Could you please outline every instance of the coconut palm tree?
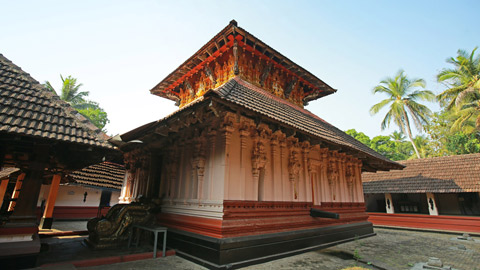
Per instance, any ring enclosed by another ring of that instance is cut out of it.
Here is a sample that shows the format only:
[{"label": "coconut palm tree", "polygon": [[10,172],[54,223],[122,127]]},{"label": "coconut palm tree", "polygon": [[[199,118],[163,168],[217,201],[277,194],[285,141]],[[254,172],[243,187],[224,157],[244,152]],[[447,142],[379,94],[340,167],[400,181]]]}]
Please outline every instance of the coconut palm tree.
[{"label": "coconut palm tree", "polygon": [[[68,103],[74,108],[81,114],[87,118],[96,126],[101,129],[105,132],[104,128],[106,124],[110,122],[108,119],[107,113],[101,108],[97,102],[92,101],[84,99],[89,95],[89,91],[80,91],[81,83],[77,84],[77,79],[70,76],[64,78],[61,74],[62,84],[62,88],[59,95],[61,99]],[[47,80],[44,85],[47,89],[58,95],[51,83]]]},{"label": "coconut palm tree", "polygon": [[[60,98],[68,103],[73,107],[78,110],[79,109],[85,109],[89,107],[94,107],[95,105],[85,99],[89,95],[89,91],[80,91],[81,83],[77,85],[77,79],[71,76],[67,76],[65,79],[62,75],[60,75],[62,82],[62,88],[59,94]],[[58,94],[53,87],[49,81],[45,81],[45,87],[51,91]]]},{"label": "coconut palm tree", "polygon": [[[436,97],[451,113],[456,115],[456,120],[452,128],[457,129],[474,125],[477,129],[480,128],[480,56],[475,56],[476,46],[470,54],[463,50],[458,50],[456,58],[450,58],[446,61],[455,67],[448,69],[443,69],[437,76],[437,81],[445,84],[448,88]],[[472,125],[468,123],[476,122]]]},{"label": "coconut palm tree", "polygon": [[403,70],[400,70],[393,78],[389,77],[381,81],[380,84],[373,88],[373,94],[380,93],[385,93],[388,97],[377,104],[373,105],[370,110],[370,114],[376,114],[385,106],[390,105],[389,110],[386,114],[381,124],[382,131],[389,126],[392,121],[401,129],[403,133],[407,135],[413,147],[418,158],[420,158],[419,152],[413,140],[411,129],[410,117],[413,121],[418,131],[423,131],[423,125],[427,123],[429,117],[432,112],[426,106],[416,102],[420,100],[429,101],[435,101],[435,96],[430,90],[418,90],[418,88],[425,88],[426,85],[424,79],[408,79]]},{"label": "coconut palm tree", "polygon": [[405,140],[405,136],[403,132],[394,131],[390,136],[390,138],[397,143],[403,142]]}]

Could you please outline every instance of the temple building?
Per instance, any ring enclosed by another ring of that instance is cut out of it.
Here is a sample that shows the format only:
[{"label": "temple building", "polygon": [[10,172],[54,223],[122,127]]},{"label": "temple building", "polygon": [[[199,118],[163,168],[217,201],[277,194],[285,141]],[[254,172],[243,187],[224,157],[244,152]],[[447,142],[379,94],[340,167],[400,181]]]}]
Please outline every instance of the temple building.
[{"label": "temple building", "polygon": [[119,201],[129,203],[141,196],[161,200],[161,213],[157,214],[157,223],[168,227],[168,245],[176,249],[178,254],[212,268],[235,267],[318,248],[373,235],[372,224],[368,222],[362,189],[361,173],[404,168],[367,147],[304,108],[309,102],[336,92],[332,87],[267,45],[232,21],[205,45],[151,90],[152,94],[174,101],[180,108],[163,119],[146,124],[111,140],[124,152],[126,175]]}]

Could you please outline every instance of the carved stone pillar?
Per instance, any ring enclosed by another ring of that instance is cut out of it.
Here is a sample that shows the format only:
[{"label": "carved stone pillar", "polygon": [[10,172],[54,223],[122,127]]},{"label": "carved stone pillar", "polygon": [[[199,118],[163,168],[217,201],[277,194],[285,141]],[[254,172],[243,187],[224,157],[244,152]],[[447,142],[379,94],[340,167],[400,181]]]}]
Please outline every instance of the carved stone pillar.
[{"label": "carved stone pillar", "polygon": [[328,163],[327,178],[328,176],[328,183],[330,190],[330,197],[333,201],[337,201],[337,189],[338,175],[339,175],[337,162],[335,157],[331,156],[330,157]]},{"label": "carved stone pillar", "polygon": [[346,179],[347,187],[349,198],[351,202],[355,202],[355,195],[354,191],[355,185],[355,175],[354,166],[355,166],[350,160],[346,165]]},{"label": "carved stone pillar", "polygon": [[286,198],[289,193],[288,190],[288,185],[289,181],[285,181],[284,177],[285,171],[286,168],[288,168],[288,162],[286,167],[284,164],[285,162],[286,164],[286,148],[287,144],[285,139],[282,140],[281,139],[279,143],[280,147],[280,182],[282,186],[282,200],[289,199],[291,198]]},{"label": "carved stone pillar", "polygon": [[215,148],[217,135],[217,131],[213,129],[211,130],[210,130],[208,134],[209,138],[209,146],[210,144],[209,151],[209,179],[208,184],[209,188],[208,195],[208,199],[212,199],[213,194],[214,178],[214,174],[215,154]]},{"label": "carved stone pillar", "polygon": [[355,177],[356,186],[357,202],[364,202],[365,200],[363,190],[363,186],[361,177],[362,163],[359,159],[358,161],[356,161],[354,165]]},{"label": "carved stone pillar", "polygon": [[308,173],[310,179],[310,183],[306,183],[311,185],[311,195],[312,199],[311,200],[313,205],[317,205],[315,204],[320,202],[315,198],[317,196],[315,196],[318,192],[318,185],[315,180],[314,178],[316,177],[317,171],[317,167],[319,164],[312,159],[309,158],[307,161]]},{"label": "carved stone pillar", "polygon": [[231,139],[232,135],[235,130],[234,121],[235,123],[235,114],[227,112],[224,118],[222,125],[221,134],[222,138],[224,158],[223,162],[224,168],[224,175],[223,180],[224,178],[223,184],[224,182],[222,197],[225,198],[225,194],[228,194],[228,189],[230,178],[230,169],[229,171],[230,163],[230,151]]},{"label": "carved stone pillar", "polygon": [[267,162],[266,152],[264,143],[262,141],[258,141],[254,143],[254,145],[252,153],[252,167],[253,189],[253,193],[256,198],[256,200],[259,200],[263,199],[262,196],[259,196],[259,179],[261,170],[264,170]]},{"label": "carved stone pillar", "polygon": [[[179,154],[178,159],[177,157],[178,165],[177,170],[176,185],[176,189],[174,199],[182,199],[182,191],[185,192],[185,181],[184,177],[185,171],[184,173],[185,167],[185,155],[189,148],[187,145],[188,142],[183,138],[182,138],[178,140]],[[184,197],[185,193],[183,193]]]},{"label": "carved stone pillar", "polygon": [[119,199],[119,203],[131,203],[133,199],[132,195],[133,195],[134,184],[136,172],[136,165],[135,163],[136,161],[133,153],[129,152],[130,153],[126,153],[124,157],[125,161],[125,167],[126,171],[124,183],[122,189],[122,193]]},{"label": "carved stone pillar", "polygon": [[346,163],[345,157],[344,155],[340,155],[338,159],[339,171],[339,176],[338,191],[339,197],[340,195],[339,201],[345,202],[348,201],[348,194],[346,180],[346,171],[345,167]]},{"label": "carved stone pillar", "polygon": [[194,146],[194,153],[192,159],[192,177],[196,178],[196,180],[192,181],[192,190],[196,189],[196,193],[191,195],[194,195],[196,199],[201,200],[203,196],[203,192],[204,176],[206,160],[205,155],[205,146],[206,142],[203,136],[198,136],[194,141],[195,145]]},{"label": "carved stone pillar", "polygon": [[175,194],[175,188],[177,172],[177,160],[178,158],[176,148],[175,146],[171,146],[167,151],[166,162],[165,160],[166,180],[166,195],[167,199],[171,201],[174,198]]},{"label": "carved stone pillar", "polygon": [[281,131],[277,130],[274,134],[273,132],[270,142],[271,152],[271,160],[272,182],[271,186],[273,194],[272,200],[273,199],[274,200],[281,199],[282,186],[281,179],[279,172],[280,168],[280,162],[278,156],[278,151],[277,149],[279,145],[279,140],[281,135],[282,135]]},{"label": "carved stone pillar", "polygon": [[293,198],[294,200],[298,200],[298,187],[297,189],[298,183],[298,178],[301,168],[300,158],[299,156],[300,154],[298,149],[296,148],[292,148],[290,149],[289,162],[289,178],[292,188],[293,194]]},{"label": "carved stone pillar", "polygon": [[321,193],[320,205],[322,202],[326,202],[329,195],[328,193],[330,189],[328,183],[328,163],[329,165],[328,158],[328,150],[326,149],[321,149],[320,155],[321,159],[320,174],[320,180],[319,178],[320,184],[320,195]]},{"label": "carved stone pillar", "polygon": [[[302,185],[304,190],[305,197],[304,199],[305,201],[309,201],[309,196],[311,196],[313,190],[311,177],[308,172],[308,156],[310,152],[310,144],[307,140],[302,143],[302,147],[303,167],[304,168]],[[310,201],[313,199],[312,197]]]},{"label": "carved stone pillar", "polygon": [[240,130],[239,132],[240,134],[240,144],[241,142],[240,149],[240,167],[243,168],[244,168],[244,154],[246,150],[247,145],[247,141],[250,133],[247,126],[243,126]]}]

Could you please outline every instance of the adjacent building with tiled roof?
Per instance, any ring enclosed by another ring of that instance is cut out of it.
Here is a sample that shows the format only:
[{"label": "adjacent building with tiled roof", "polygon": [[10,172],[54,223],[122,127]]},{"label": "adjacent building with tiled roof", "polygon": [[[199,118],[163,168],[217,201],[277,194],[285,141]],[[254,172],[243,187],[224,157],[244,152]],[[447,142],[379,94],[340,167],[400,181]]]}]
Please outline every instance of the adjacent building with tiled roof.
[{"label": "adjacent building with tiled roof", "polygon": [[123,165],[118,164],[110,162],[103,162],[101,163],[92,165],[77,171],[72,172],[69,175],[75,184],[103,189],[121,190],[122,185],[124,180],[125,174],[125,169]]},{"label": "adjacent building with tiled roof", "polygon": [[403,170],[382,171],[375,173],[370,173],[366,172],[362,174],[363,187],[366,194],[384,193],[424,193],[428,192],[437,193],[451,193],[474,192],[480,192],[480,154],[470,154],[466,155],[459,155],[418,159],[397,162],[405,166]]},{"label": "adjacent building with tiled roof", "polygon": [[0,187],[0,193],[11,194],[5,201],[10,203],[7,212],[0,212],[0,237],[8,236],[0,245],[0,261],[11,256],[17,256],[20,262],[25,258],[34,258],[40,250],[40,243],[38,239],[38,229],[36,207],[42,184],[52,183],[45,209],[41,222],[43,228],[51,227],[53,210],[59,184],[65,174],[83,167],[116,157],[120,154],[115,147],[107,141],[108,137],[88,120],[69,105],[4,56],[0,55],[0,167],[14,167],[19,169],[21,173],[18,177],[9,177],[5,186]]},{"label": "adjacent building with tiled roof", "polygon": [[363,172],[362,178],[367,210],[370,216],[369,220],[376,225],[382,225],[473,232],[480,232],[480,182],[480,153],[473,154],[438,157],[410,160],[397,162],[406,167],[400,171],[383,171],[375,173]]},{"label": "adjacent building with tiled roof", "polygon": [[1,54],[0,56],[0,133],[11,135],[25,136],[54,141],[60,141],[87,146],[92,146],[110,149],[114,147],[107,141],[109,137],[96,127],[86,118],[80,114],[67,103],[60,99],[56,94],[51,92],[25,72]]}]

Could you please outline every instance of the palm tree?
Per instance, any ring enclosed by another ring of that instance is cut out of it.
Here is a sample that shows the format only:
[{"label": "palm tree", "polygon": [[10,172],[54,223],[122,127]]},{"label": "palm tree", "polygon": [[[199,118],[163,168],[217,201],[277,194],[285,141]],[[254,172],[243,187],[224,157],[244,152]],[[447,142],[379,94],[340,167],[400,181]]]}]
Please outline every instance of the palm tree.
[{"label": "palm tree", "polygon": [[[71,76],[67,76],[65,79],[61,74],[62,83],[62,88],[60,94],[60,99],[65,101],[77,110],[81,109],[85,109],[91,107],[95,107],[95,104],[85,99],[89,94],[89,91],[80,91],[81,83],[77,85],[77,79]],[[58,94],[53,87],[49,81],[45,81],[45,87],[49,90],[57,94]]]},{"label": "palm tree", "polygon": [[480,56],[475,56],[476,46],[470,54],[463,50],[458,50],[456,58],[450,58],[446,61],[455,67],[448,69],[443,69],[437,76],[437,81],[445,84],[448,88],[436,97],[449,111],[458,116],[452,128],[458,129],[469,125],[470,119],[474,119],[476,129],[480,128]]},{"label": "palm tree", "polygon": [[418,158],[421,158],[418,150],[413,140],[410,123],[410,117],[413,121],[418,131],[422,131],[423,127],[427,122],[431,112],[426,106],[418,103],[419,100],[434,101],[435,96],[430,90],[415,90],[415,88],[425,88],[426,85],[424,79],[408,79],[403,70],[401,70],[392,78],[388,77],[380,82],[381,83],[373,88],[373,94],[380,93],[385,93],[389,97],[371,107],[370,114],[377,114],[381,109],[390,104],[390,108],[381,124],[381,129],[384,130],[392,121],[401,129],[404,134],[407,134]]},{"label": "palm tree", "polygon": [[390,136],[393,140],[394,141],[397,143],[403,142],[405,140],[405,136],[403,132],[394,131]]},{"label": "palm tree", "polygon": [[[64,78],[61,74],[62,84],[62,88],[60,94],[60,99],[70,104],[74,108],[81,114],[87,118],[96,126],[106,132],[104,129],[105,125],[110,122],[108,119],[107,113],[101,108],[97,102],[92,101],[84,99],[89,95],[89,91],[80,91],[81,83],[77,85],[77,79],[70,76]],[[46,81],[44,85],[47,89],[58,95],[58,94],[53,87],[49,81]]]}]

